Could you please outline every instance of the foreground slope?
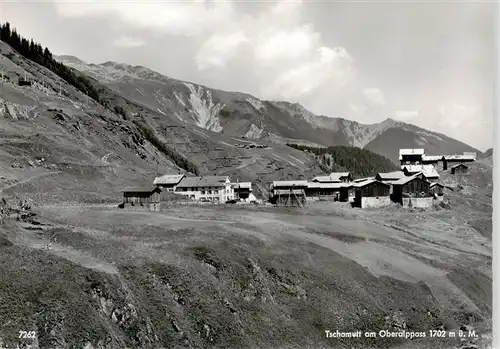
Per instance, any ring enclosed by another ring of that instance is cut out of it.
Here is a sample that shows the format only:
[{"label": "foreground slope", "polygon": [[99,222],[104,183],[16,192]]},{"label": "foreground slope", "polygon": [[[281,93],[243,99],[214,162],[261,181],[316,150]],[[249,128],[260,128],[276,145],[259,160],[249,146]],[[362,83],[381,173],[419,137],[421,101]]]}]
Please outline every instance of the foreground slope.
[{"label": "foreground slope", "polygon": [[349,145],[369,149],[398,163],[397,148],[426,148],[429,154],[452,154],[478,150],[452,138],[408,124],[390,119],[374,124],[366,125],[342,118],[315,115],[299,104],[286,102],[264,101],[248,94],[222,91],[166,77],[145,67],[111,62],[100,64],[88,64],[73,56],[58,56],[57,59],[67,65],[79,70],[105,84],[129,99],[140,103],[164,115],[165,118],[174,118],[191,125],[195,125],[215,132],[256,139],[282,141],[293,139],[324,146],[339,145]]},{"label": "foreground slope", "polygon": [[[305,209],[249,208],[214,206],[163,206],[163,212],[117,210],[115,205],[40,205],[32,211],[38,215],[19,222],[9,219],[0,230],[0,253],[2,273],[0,318],[8,320],[0,328],[0,337],[4,343],[34,344],[33,348],[322,348],[465,348],[470,340],[483,349],[491,345],[491,259],[491,224],[482,223],[491,216],[491,187],[486,179],[492,174],[487,165],[478,162],[462,185],[464,190],[448,192],[449,205],[426,210],[406,211],[397,205],[381,210],[352,209],[341,203],[310,204]],[[326,338],[325,331],[401,331],[426,332],[427,338],[416,339],[386,338]],[[477,338],[428,338],[428,329],[454,331],[463,326],[476,329]],[[16,338],[19,327],[37,332],[36,340]]]}]

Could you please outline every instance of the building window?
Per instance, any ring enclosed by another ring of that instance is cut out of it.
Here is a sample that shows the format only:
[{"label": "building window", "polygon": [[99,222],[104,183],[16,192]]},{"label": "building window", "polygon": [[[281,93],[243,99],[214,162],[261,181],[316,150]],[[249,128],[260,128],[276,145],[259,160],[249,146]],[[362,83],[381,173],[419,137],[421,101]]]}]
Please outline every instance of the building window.
[{"label": "building window", "polygon": [[212,194],[212,190],[208,190],[208,194]]},{"label": "building window", "polygon": [[205,190],[203,190],[202,189],[201,194],[205,194]]},{"label": "building window", "polygon": [[218,194],[218,190],[214,190],[214,194]]}]

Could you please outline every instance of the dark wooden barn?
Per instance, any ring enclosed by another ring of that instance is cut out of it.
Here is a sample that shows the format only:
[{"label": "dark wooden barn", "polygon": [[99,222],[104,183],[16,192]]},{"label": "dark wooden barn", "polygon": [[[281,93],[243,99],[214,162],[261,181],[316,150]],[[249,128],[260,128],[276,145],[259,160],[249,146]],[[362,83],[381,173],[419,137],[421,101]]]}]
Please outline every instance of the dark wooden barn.
[{"label": "dark wooden barn", "polygon": [[374,179],[371,180],[355,183],[352,187],[355,191],[353,206],[362,208],[369,207],[377,207],[384,206],[390,204],[390,185]]},{"label": "dark wooden barn", "polygon": [[273,195],[270,199],[270,202],[278,206],[296,206],[301,207],[305,206],[306,202],[306,195],[304,189],[276,189],[272,191]]},{"label": "dark wooden barn", "polygon": [[123,192],[123,203],[133,205],[140,205],[142,206],[146,204],[159,204],[161,200],[162,189],[158,187],[154,186],[147,185],[140,187],[134,187],[126,188]]},{"label": "dark wooden barn", "polygon": [[[406,177],[392,183],[392,191],[391,200],[395,202],[399,203],[405,206],[413,201],[413,206],[427,207],[429,203],[427,199],[432,199],[432,195],[430,192],[430,183],[423,179],[419,175]],[[432,204],[432,201],[429,202]]]},{"label": "dark wooden barn", "polygon": [[450,168],[450,173],[453,174],[462,174],[467,172],[469,167],[461,163],[455,165]]},{"label": "dark wooden barn", "polygon": [[244,200],[249,199],[250,195],[253,191],[251,182],[239,182],[235,183],[232,183],[232,184],[234,191],[234,195],[235,199],[240,199]]},{"label": "dark wooden barn", "polygon": [[32,84],[31,82],[25,79],[20,78],[18,81],[18,85],[21,86],[31,86]]},{"label": "dark wooden barn", "polygon": [[327,200],[340,201],[347,202],[349,198],[349,190],[352,186],[348,183],[329,183],[309,182],[305,192],[308,198],[316,198],[319,200]]},{"label": "dark wooden barn", "polygon": [[441,201],[443,200],[445,186],[439,183],[431,183],[430,186],[430,194],[433,195],[434,199]]}]

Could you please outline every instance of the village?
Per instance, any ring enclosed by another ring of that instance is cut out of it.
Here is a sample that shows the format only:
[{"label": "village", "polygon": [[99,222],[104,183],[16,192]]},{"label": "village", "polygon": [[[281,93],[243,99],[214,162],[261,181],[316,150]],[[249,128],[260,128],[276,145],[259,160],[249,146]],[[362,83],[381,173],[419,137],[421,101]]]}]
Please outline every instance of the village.
[{"label": "village", "polygon": [[301,207],[312,201],[330,201],[349,202],[353,208],[374,208],[387,206],[393,203],[412,208],[427,208],[443,200],[446,190],[454,190],[440,182],[439,172],[449,171],[451,175],[459,176],[468,170],[467,163],[476,161],[476,153],[465,153],[461,155],[426,155],[424,149],[399,149],[400,170],[386,173],[378,173],[366,178],[353,178],[350,172],[338,172],[317,176],[310,180],[280,180],[269,183],[269,195],[267,200],[259,199],[254,195],[251,182],[232,182],[230,176],[188,176],[184,174],[166,174],[156,177],[152,183],[139,187],[127,188],[123,190],[123,203],[118,207],[135,206],[145,206],[152,211],[160,211],[162,202],[173,195],[182,196],[188,201],[202,203],[245,204],[260,204],[265,202],[276,206]]}]

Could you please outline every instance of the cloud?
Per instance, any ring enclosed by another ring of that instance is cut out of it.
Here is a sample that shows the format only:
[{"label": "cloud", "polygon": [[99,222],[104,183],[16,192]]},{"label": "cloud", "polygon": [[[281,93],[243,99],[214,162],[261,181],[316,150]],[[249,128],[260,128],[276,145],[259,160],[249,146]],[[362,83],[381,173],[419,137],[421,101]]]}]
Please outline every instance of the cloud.
[{"label": "cloud", "polygon": [[333,93],[346,85],[349,73],[349,66],[346,70],[343,66],[348,65],[351,59],[345,49],[338,47],[332,49],[324,46],[316,49],[314,57],[293,68],[284,70],[281,74],[278,75],[270,85],[263,88],[262,90],[266,96],[277,98],[282,98],[294,100],[302,96],[310,94],[316,91],[320,88],[327,88],[329,93]]},{"label": "cloud", "polygon": [[369,108],[365,105],[350,104],[349,108],[352,113],[359,116],[365,114],[368,110]]},{"label": "cloud", "polygon": [[477,105],[468,106],[459,104],[453,104],[449,105],[441,105],[439,108],[439,112],[441,116],[439,122],[442,126],[446,126],[450,128],[457,128],[470,126],[484,123],[485,120],[481,117],[481,107]]},{"label": "cloud", "polygon": [[145,45],[145,41],[140,38],[127,36],[122,36],[114,41],[113,44],[114,46],[126,48],[133,48],[140,47]]},{"label": "cloud", "polygon": [[483,149],[490,147],[493,142],[493,119],[492,115],[485,113],[484,108],[479,105],[468,105],[457,103],[439,105],[438,112],[438,117],[429,120],[429,128],[434,129],[461,140],[467,143]]},{"label": "cloud", "polygon": [[314,32],[311,25],[304,25],[293,29],[293,31],[280,30],[273,33],[260,33],[255,44],[254,56],[257,62],[264,65],[275,64],[279,64],[280,60],[286,59],[289,60],[294,60],[308,54],[316,47],[320,44],[320,35]]},{"label": "cloud", "polygon": [[195,58],[198,68],[201,71],[211,68],[222,68],[226,66],[226,64],[236,56],[238,48],[249,40],[243,32],[239,31],[239,32],[223,35],[214,35],[204,43],[198,52]]},{"label": "cloud", "polygon": [[215,29],[221,26],[229,19],[233,18],[233,3],[229,1],[223,1],[209,2],[205,0],[176,2],[135,2],[109,1],[91,2],[69,1],[55,2],[56,9],[59,14],[66,17],[79,17],[114,16],[126,24],[143,29],[148,29],[154,31],[161,31],[170,35],[195,36]]},{"label": "cloud", "polygon": [[[302,1],[287,2],[281,1],[256,16],[235,17],[232,24],[228,22],[224,30],[237,30],[238,35],[234,37],[226,35],[226,40],[221,40],[220,34],[214,33],[207,39],[196,56],[197,65],[200,70],[215,69],[223,69],[230,60],[239,61],[246,70],[256,77],[259,85],[257,93],[263,98],[272,99],[286,99],[297,100],[302,97],[311,95],[319,91],[323,93],[333,93],[349,84],[355,75],[353,60],[344,47],[329,47],[324,45],[320,35],[310,23],[304,23],[301,18]],[[215,42],[224,41],[223,48],[215,49]],[[240,44],[246,42],[245,46]]]},{"label": "cloud", "polygon": [[386,103],[384,94],[380,89],[376,88],[367,88],[363,90],[363,95],[368,105],[373,106],[384,106]]},{"label": "cloud", "polygon": [[396,111],[394,114],[395,119],[403,121],[407,121],[417,117],[419,116],[419,112],[416,110],[398,110],[400,111]]},{"label": "cloud", "polygon": [[[262,11],[252,16],[236,10],[236,1],[215,1],[201,0],[186,2],[126,2],[109,0],[100,2],[61,1],[54,4],[59,15],[68,18],[105,18],[110,23],[120,23],[136,29],[191,38],[199,45],[192,59],[200,72],[212,76],[223,73],[229,64],[256,81],[253,92],[264,98],[297,100],[307,97],[312,101],[315,94],[332,94],[352,83],[356,76],[356,70],[352,58],[345,48],[325,45],[320,34],[311,23],[303,21],[303,1],[278,1],[273,4],[264,6]],[[134,38],[121,38],[113,44],[123,47],[137,47],[144,42]]]}]

